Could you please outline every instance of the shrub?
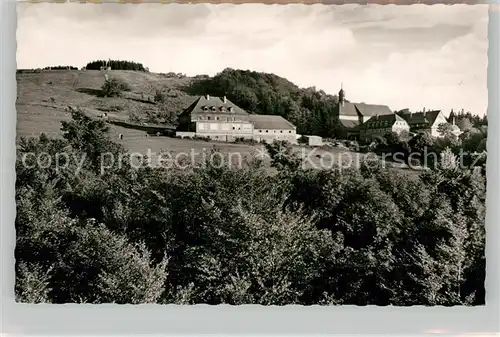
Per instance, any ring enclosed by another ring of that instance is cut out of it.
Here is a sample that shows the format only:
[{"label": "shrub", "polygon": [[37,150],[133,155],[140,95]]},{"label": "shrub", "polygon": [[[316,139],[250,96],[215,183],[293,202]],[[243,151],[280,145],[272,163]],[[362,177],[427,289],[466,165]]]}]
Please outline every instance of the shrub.
[{"label": "shrub", "polygon": [[131,89],[129,85],[127,83],[117,79],[113,78],[113,79],[106,80],[102,87],[101,88],[101,92],[104,97],[117,97],[121,96],[124,91],[130,91]]},{"label": "shrub", "polygon": [[154,102],[159,103],[165,103],[166,99],[166,97],[165,93],[159,90],[156,90],[155,93],[154,98]]}]

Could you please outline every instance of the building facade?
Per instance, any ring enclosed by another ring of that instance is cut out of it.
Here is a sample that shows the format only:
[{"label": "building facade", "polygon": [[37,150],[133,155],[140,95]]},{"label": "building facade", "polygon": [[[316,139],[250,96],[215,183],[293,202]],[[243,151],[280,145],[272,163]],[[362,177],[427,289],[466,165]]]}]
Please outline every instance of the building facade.
[{"label": "building facade", "polygon": [[282,117],[275,115],[259,115],[255,114],[250,116],[250,121],[253,125],[253,139],[259,142],[265,142],[269,143],[276,140],[281,141],[287,141],[291,143],[296,143],[296,127],[291,123]]},{"label": "building facade", "polygon": [[444,123],[448,123],[447,119],[441,110],[434,110],[426,111],[424,108],[423,111],[414,113],[409,111],[400,112],[399,115],[406,120],[410,127],[410,132],[415,133],[420,133],[425,132],[430,133],[430,135],[434,137],[438,137],[442,136],[439,130],[439,125]]},{"label": "building facade", "polygon": [[260,115],[250,114],[233,103],[226,98],[212,97],[206,95],[198,98],[185,110],[179,116],[179,126],[177,134],[182,137],[192,137],[197,136],[219,141],[234,141],[238,139],[253,139],[259,142],[271,142],[275,140],[284,140],[296,143],[296,129],[294,125],[282,117],[273,115]]},{"label": "building facade", "polygon": [[393,132],[399,135],[410,132],[410,125],[401,117],[394,113],[390,115],[373,116],[360,126],[360,137],[362,140],[369,141],[379,137],[383,137],[385,134]]}]

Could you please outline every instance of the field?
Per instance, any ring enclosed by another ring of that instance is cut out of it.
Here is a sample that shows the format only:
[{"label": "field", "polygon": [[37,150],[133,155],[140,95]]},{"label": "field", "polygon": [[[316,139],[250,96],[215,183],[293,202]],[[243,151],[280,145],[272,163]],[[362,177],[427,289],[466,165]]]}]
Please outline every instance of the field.
[{"label": "field", "polygon": [[[156,107],[151,98],[158,89],[168,93],[169,108],[180,111],[188,106],[195,98],[182,91],[182,87],[187,85],[194,79],[190,78],[169,78],[160,74],[126,71],[108,71],[109,78],[117,78],[125,82],[131,87],[131,91],[124,97],[114,98],[103,98],[96,95],[105,80],[103,71],[74,71],[55,70],[36,73],[21,73],[17,75],[18,86],[17,113],[17,137],[33,137],[44,133],[51,137],[61,137],[61,121],[70,119],[68,106],[81,108],[89,115],[97,116],[106,111],[109,115],[128,122],[133,115],[143,116]],[[122,143],[131,153],[151,154],[152,162],[157,162],[158,153],[167,152],[173,157],[180,153],[185,157],[194,153],[197,159],[201,159],[203,153],[209,154],[215,148],[221,152],[235,154],[234,158],[248,158],[261,154],[262,145],[252,145],[177,139],[168,137],[149,137],[145,132],[113,125],[110,124],[110,134],[117,142]],[[310,159],[309,166],[332,167],[332,162],[341,163],[341,156],[349,157],[353,162],[359,162],[364,155],[344,149],[333,148],[311,149],[297,147],[296,150]],[[123,134],[123,140],[118,136]],[[315,151],[309,156],[309,151]]]}]

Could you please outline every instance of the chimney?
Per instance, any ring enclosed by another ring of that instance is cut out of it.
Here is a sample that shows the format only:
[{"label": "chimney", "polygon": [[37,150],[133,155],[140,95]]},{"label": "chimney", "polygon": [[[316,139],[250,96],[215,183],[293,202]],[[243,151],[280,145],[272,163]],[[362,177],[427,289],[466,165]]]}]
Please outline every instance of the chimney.
[{"label": "chimney", "polygon": [[455,117],[453,117],[452,120],[452,125],[455,125]]},{"label": "chimney", "polygon": [[210,98],[209,94],[206,94],[206,100],[210,100]]},{"label": "chimney", "polygon": [[412,119],[412,113],[413,115],[412,111],[409,111],[409,118]]},{"label": "chimney", "polygon": [[227,102],[226,96],[223,96],[223,103],[226,104]]}]

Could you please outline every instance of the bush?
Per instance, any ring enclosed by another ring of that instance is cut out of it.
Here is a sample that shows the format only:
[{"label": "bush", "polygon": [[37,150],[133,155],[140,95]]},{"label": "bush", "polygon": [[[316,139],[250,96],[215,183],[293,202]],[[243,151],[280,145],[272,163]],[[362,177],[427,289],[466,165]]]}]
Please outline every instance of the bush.
[{"label": "bush", "polygon": [[166,97],[165,93],[159,90],[156,90],[155,93],[154,98],[154,102],[159,103],[165,103],[166,101]]},{"label": "bush", "polygon": [[257,141],[252,138],[237,137],[234,141],[234,143],[238,143],[245,144],[254,145],[258,143]]},{"label": "bush", "polygon": [[104,97],[117,97],[121,96],[124,91],[130,91],[131,89],[129,85],[125,82],[122,81],[118,79],[110,79],[105,81],[105,82],[101,88],[101,92]]}]

